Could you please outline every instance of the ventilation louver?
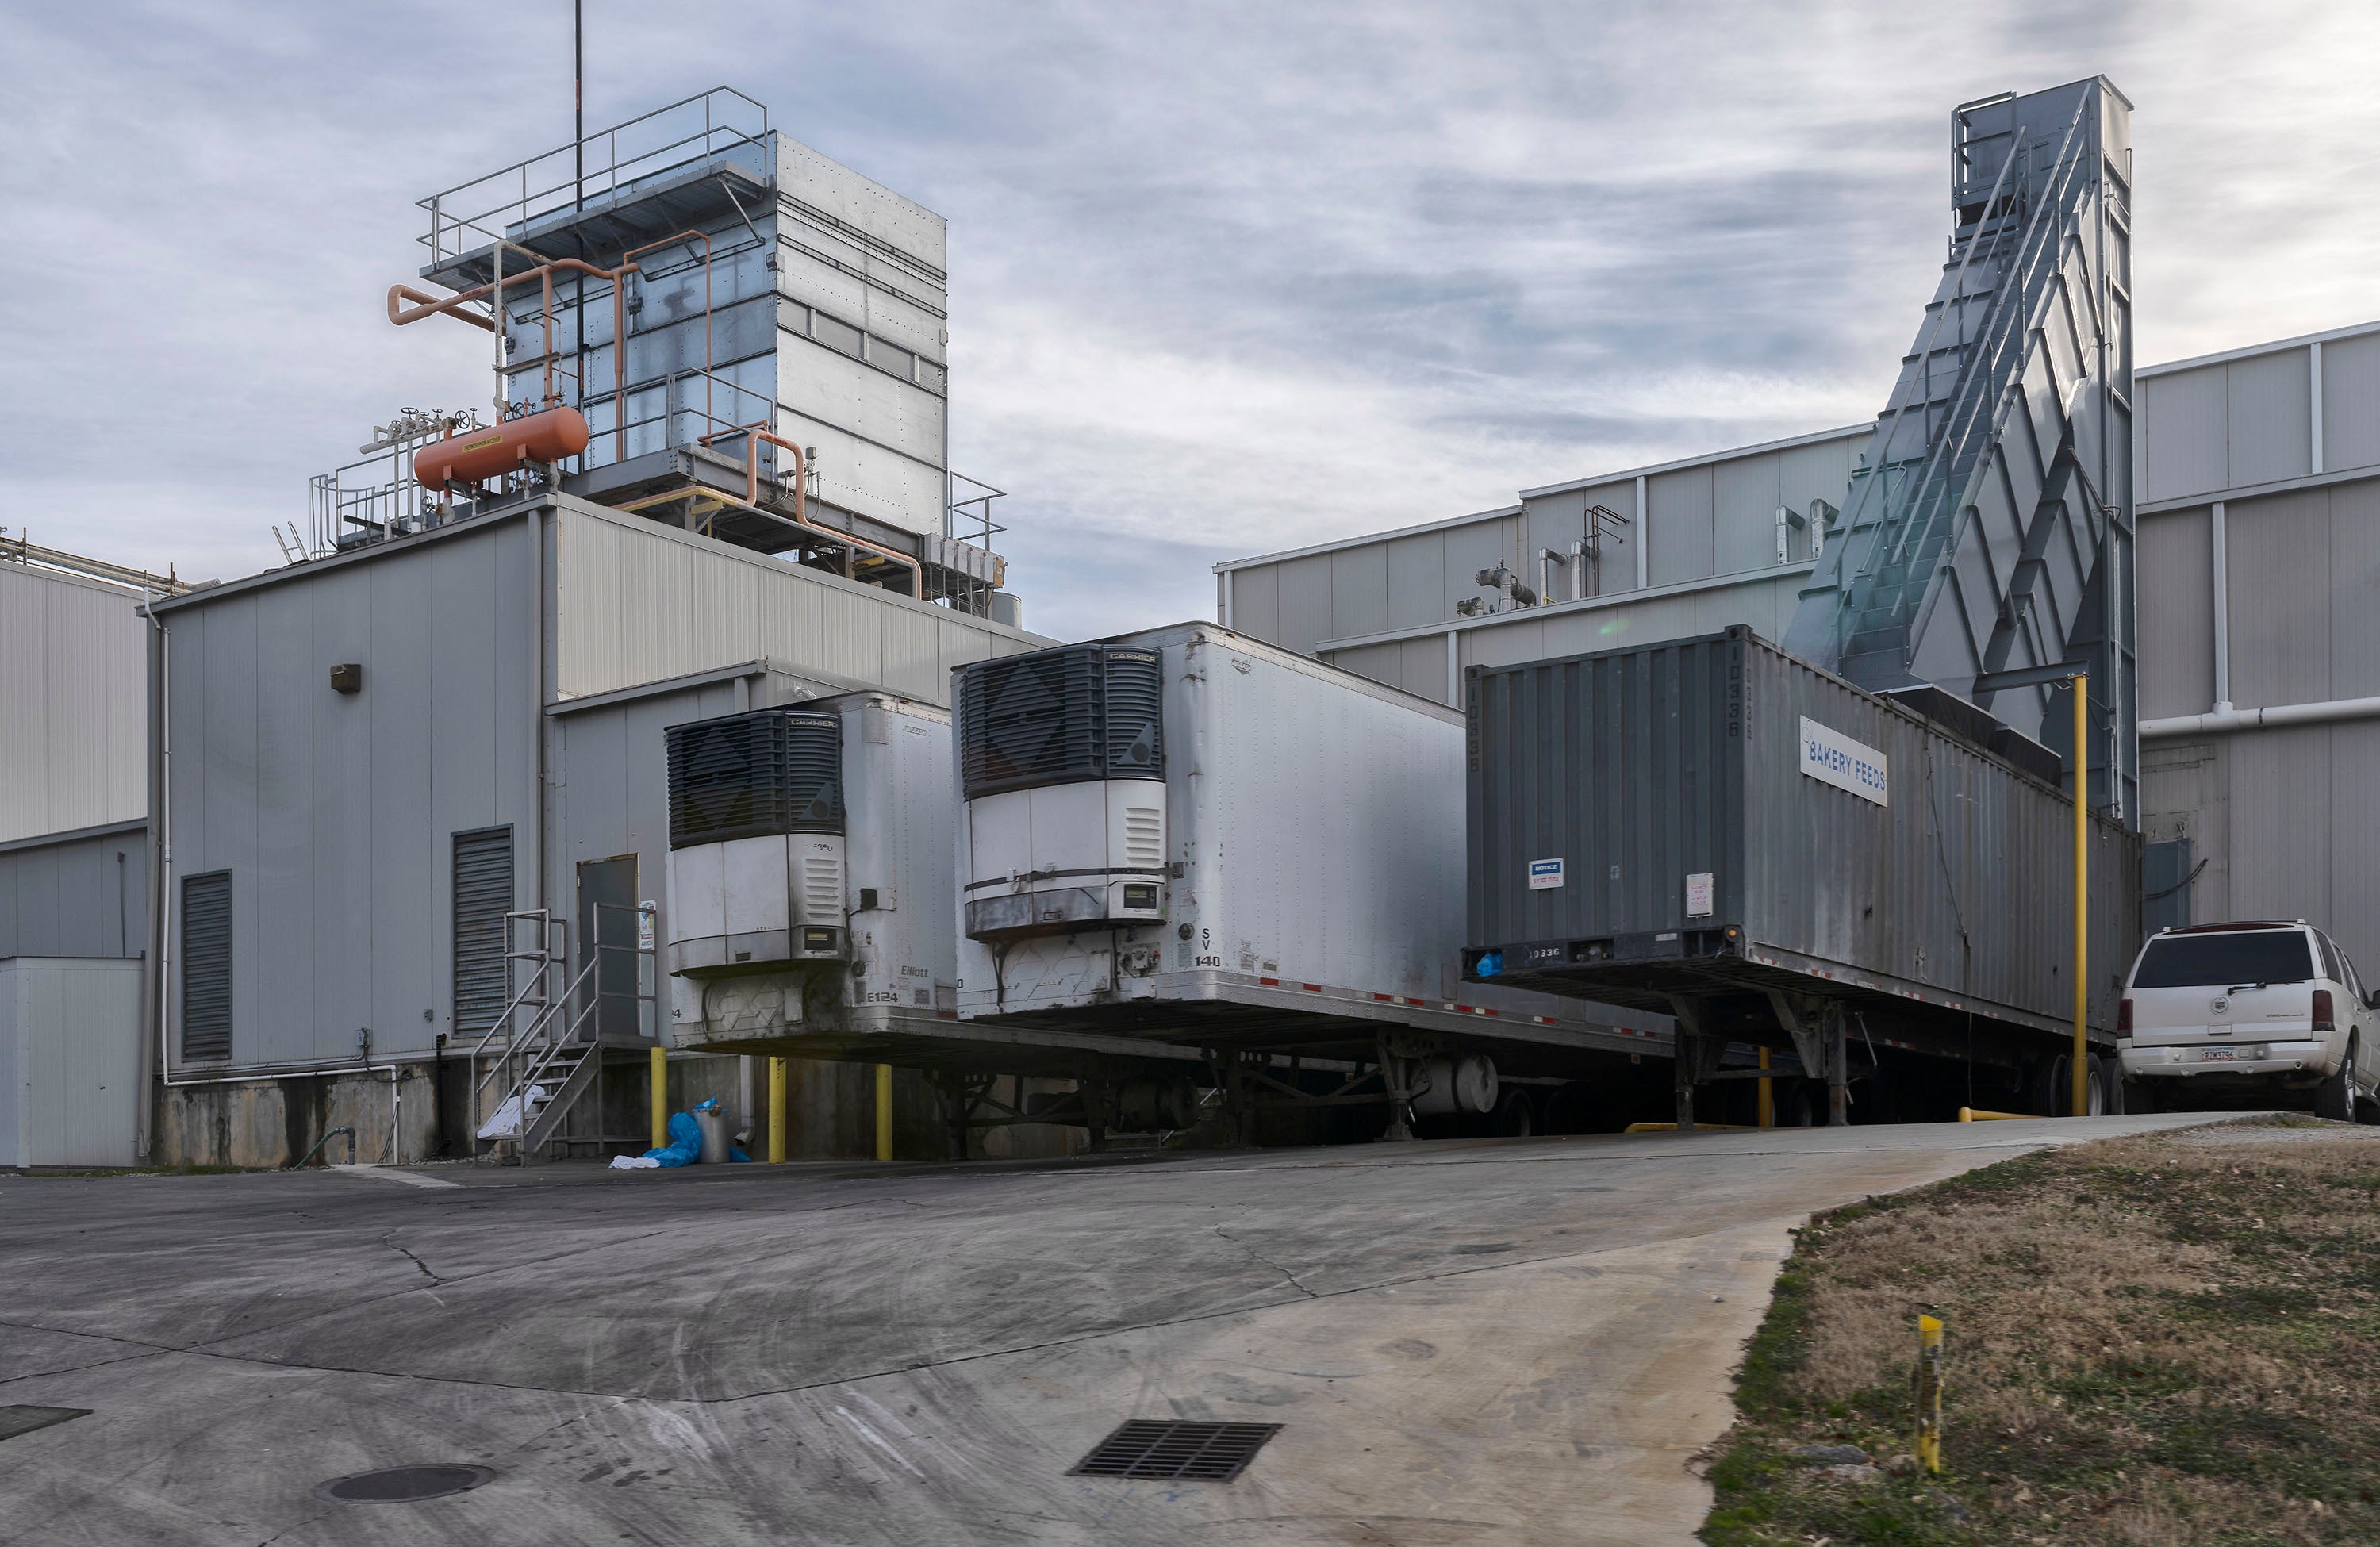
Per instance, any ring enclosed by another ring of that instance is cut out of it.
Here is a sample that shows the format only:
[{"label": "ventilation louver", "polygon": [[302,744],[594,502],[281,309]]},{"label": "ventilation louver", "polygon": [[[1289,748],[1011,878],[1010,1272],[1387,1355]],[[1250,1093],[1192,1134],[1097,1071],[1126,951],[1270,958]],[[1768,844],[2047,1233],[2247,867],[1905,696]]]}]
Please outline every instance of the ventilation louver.
[{"label": "ventilation louver", "polygon": [[1119,777],[1164,778],[1160,661],[1156,650],[1085,644],[976,664],[962,670],[958,691],[958,723],[965,798],[971,799],[1011,790]]},{"label": "ventilation louver", "polygon": [[840,833],[843,829],[841,718],[832,713],[767,710],[670,727],[666,732],[672,847],[796,832]]}]

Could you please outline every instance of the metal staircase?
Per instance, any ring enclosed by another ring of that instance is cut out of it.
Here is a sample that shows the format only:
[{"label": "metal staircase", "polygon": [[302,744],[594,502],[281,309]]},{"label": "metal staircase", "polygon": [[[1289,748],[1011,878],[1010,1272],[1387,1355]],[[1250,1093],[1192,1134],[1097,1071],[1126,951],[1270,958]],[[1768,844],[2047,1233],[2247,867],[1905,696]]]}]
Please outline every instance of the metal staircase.
[{"label": "metal staircase", "polygon": [[[497,1148],[524,1159],[566,1138],[564,1127],[584,1095],[601,1086],[606,1041],[597,1030],[603,999],[619,996],[603,987],[601,969],[607,955],[631,951],[637,958],[637,1001],[640,1009],[650,1006],[650,948],[598,945],[574,977],[568,971],[568,925],[541,909],[508,913],[505,920],[507,972],[514,984],[505,1007],[479,1048],[488,1066],[475,1083],[473,1111],[510,1119],[485,1138]],[[494,1089],[504,1093],[492,1103],[487,1097]]]},{"label": "metal staircase", "polygon": [[2093,710],[2093,802],[2136,825],[2137,752],[2134,644],[2129,102],[2102,77],[2025,96],[2008,94],[1960,106],[1953,116],[1953,232],[1943,278],[1850,488],[1846,504],[1785,636],[1785,648],[1873,691],[1930,684],[1975,703],[2025,736],[2064,751],[2071,739],[2057,686],[2078,666],[2089,673]]}]

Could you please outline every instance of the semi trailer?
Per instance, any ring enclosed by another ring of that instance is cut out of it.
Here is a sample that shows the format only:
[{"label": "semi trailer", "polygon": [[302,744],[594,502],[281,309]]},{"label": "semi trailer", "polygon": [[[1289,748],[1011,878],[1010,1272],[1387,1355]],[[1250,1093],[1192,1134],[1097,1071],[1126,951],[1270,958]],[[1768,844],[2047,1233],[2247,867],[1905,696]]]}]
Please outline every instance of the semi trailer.
[{"label": "semi trailer", "polygon": [[[1844,1121],[1857,1082],[1886,1107],[1894,1075],[1981,1078],[1979,1107],[2020,1101],[2043,1113],[2064,1112],[2073,1032],[2075,803],[2058,785],[2060,756],[1945,694],[1873,694],[1791,656],[1741,625],[1711,635],[1469,672],[1466,684],[1470,888],[1465,980],[1668,1012],[1677,1020],[1676,1121],[1692,1124],[1696,1086],[1765,1075],[1746,1058],[1721,1067],[1730,1044],[1784,1053],[1764,1078],[1809,1081],[1826,1090],[1830,1121]],[[2104,1098],[2114,1102],[2114,1005],[2139,944],[2140,836],[2095,810],[2089,817],[2088,1039]]]},{"label": "semi trailer", "polygon": [[956,671],[958,1017],[970,1028],[1013,1027],[1203,1048],[1234,1106],[1386,1103],[1393,1135],[1415,1115],[1482,1115],[1497,1108],[1506,1080],[1573,1078],[1669,1047],[1668,1017],[1460,979],[1464,884],[1463,717],[1451,710],[1211,624],[1190,623],[960,666]]}]

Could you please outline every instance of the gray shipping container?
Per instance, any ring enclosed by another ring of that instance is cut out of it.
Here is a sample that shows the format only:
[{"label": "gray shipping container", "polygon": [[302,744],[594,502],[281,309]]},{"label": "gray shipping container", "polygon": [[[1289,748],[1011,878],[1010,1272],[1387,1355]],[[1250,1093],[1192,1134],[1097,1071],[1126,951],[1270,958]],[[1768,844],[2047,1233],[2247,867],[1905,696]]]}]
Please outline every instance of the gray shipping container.
[{"label": "gray shipping container", "polygon": [[[1972,1016],[2036,1031],[2071,1033],[2072,807],[2062,790],[1909,709],[1821,671],[1738,626],[1719,634],[1510,666],[1472,668],[1467,681],[1469,889],[1467,977],[1661,1010],[1680,996],[1782,993],[1858,1003],[1876,1040],[1930,1052],[1926,1032],[1957,1032]],[[2118,985],[2139,944],[2140,839],[2095,814],[2091,855],[2090,1022],[2110,1027]]]}]

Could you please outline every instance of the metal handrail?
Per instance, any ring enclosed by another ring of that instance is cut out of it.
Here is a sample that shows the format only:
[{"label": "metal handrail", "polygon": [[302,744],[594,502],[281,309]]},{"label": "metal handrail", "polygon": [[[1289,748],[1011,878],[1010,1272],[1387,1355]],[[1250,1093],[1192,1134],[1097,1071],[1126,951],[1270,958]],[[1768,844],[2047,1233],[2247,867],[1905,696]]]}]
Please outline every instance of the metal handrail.
[{"label": "metal handrail", "polygon": [[[1996,305],[1983,334],[1964,347],[1969,353],[1947,403],[1939,432],[1932,435],[1899,514],[1888,510],[1876,518],[1860,560],[1841,585],[1844,603],[1836,619],[1839,647],[1857,629],[1866,599],[1853,589],[1891,564],[1904,562],[1919,542],[1931,540],[1944,513],[1935,485],[1947,487],[1973,436],[1974,421],[1985,407],[1986,384],[1997,379],[2010,341],[2022,335],[2031,310],[2015,305],[2027,292],[2042,257],[2064,227],[2063,214],[2081,163],[2074,153],[2076,138],[2092,103],[2087,97],[2067,127],[2042,197],[2028,218],[2015,228],[2016,248],[2002,286],[2012,304]],[[1920,400],[1933,407],[1929,368],[1933,342],[1963,289],[1966,271],[1985,243],[1981,238],[1971,243],[1918,357],[1920,375],[1877,441],[1880,451],[1888,448],[1904,415]],[[2011,149],[1985,203],[1986,217],[1998,204],[2010,172],[2022,161],[2022,151]],[[1989,241],[1989,250],[1998,255],[2006,246],[2009,231],[2004,225]],[[1879,462],[1870,478],[1880,482],[1896,465]],[[1864,481],[1856,499],[1865,501],[1871,483]],[[1858,530],[1856,517],[1844,522],[1847,533]]]},{"label": "metal handrail", "polygon": [[[593,195],[610,193],[627,181],[721,154],[743,145],[759,145],[770,132],[767,105],[722,84],[416,201],[431,217],[431,231],[417,240],[431,250],[433,266],[449,255],[443,237],[450,230],[458,237],[454,251],[461,252],[461,233],[470,229],[494,241],[537,216]],[[698,103],[703,106],[703,128],[622,159],[618,144],[621,134]],[[505,180],[516,181],[518,193],[461,216],[448,213],[448,206],[467,195],[476,204],[479,190]],[[759,112],[759,125],[756,131],[720,122],[713,104],[729,98]],[[531,189],[532,168],[559,157],[570,157],[551,184]],[[601,166],[585,166],[578,152],[601,142],[607,157]],[[698,142],[703,149],[673,161],[661,160]],[[495,228],[482,223],[502,217]]]}]

